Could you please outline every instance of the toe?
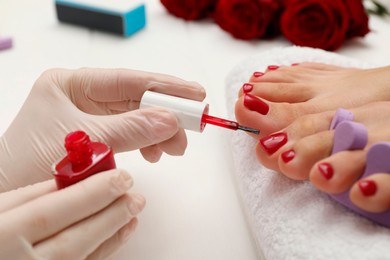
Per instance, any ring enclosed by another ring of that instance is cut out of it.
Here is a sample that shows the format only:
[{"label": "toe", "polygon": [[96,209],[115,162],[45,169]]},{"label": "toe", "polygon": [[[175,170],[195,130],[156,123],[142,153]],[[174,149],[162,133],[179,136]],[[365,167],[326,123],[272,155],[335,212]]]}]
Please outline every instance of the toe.
[{"label": "toe", "polygon": [[345,151],[337,153],[327,158],[316,163],[312,168],[310,172],[310,180],[312,184],[320,190],[329,193],[340,193],[345,191],[349,189],[358,178],[363,174],[365,165],[365,152],[362,150],[358,150],[356,151]]},{"label": "toe", "polygon": [[288,177],[295,180],[305,180],[309,178],[309,173],[314,164],[330,155],[332,149],[333,131],[324,131],[319,133],[305,137],[299,140],[282,152],[281,153],[278,159],[278,165],[281,172]]},{"label": "toe", "polygon": [[243,125],[257,129],[260,129],[260,136],[252,136],[256,138],[262,137],[276,131],[280,130],[287,126],[291,119],[296,117],[294,114],[296,109],[293,105],[287,104],[279,104],[275,103],[256,97],[252,95],[245,95],[238,99],[235,106],[235,115],[238,122]]},{"label": "toe", "polygon": [[360,180],[353,185],[350,194],[350,198],[353,203],[360,208],[370,212],[379,213],[390,209],[390,174],[386,173],[379,173],[370,176],[364,179]]},{"label": "toe", "polygon": [[[304,164],[304,159],[299,159],[296,163],[294,159],[296,152],[303,153],[297,155],[302,158],[302,154],[311,153],[305,147],[305,146],[309,147],[314,144],[314,140],[311,144],[309,140],[302,141],[301,139],[318,133],[326,130],[329,128],[334,112],[327,112],[323,113],[301,116],[283,130],[261,138],[256,148],[256,154],[259,161],[268,168],[278,171],[280,171],[279,162],[281,159],[285,165],[290,164],[292,165],[289,173],[296,167],[298,171],[304,167],[297,167],[296,164]],[[307,178],[308,174],[304,176],[299,175],[296,177],[294,176],[298,174],[289,174],[289,177],[296,179],[303,179]],[[317,146],[323,146],[323,144],[318,144]],[[315,142],[322,142],[319,140]]]},{"label": "toe", "polygon": [[304,63],[299,63],[299,66],[302,67],[311,69],[315,70],[324,71],[337,71],[345,69],[345,68],[338,66],[329,64],[312,62],[302,62]]},{"label": "toe", "polygon": [[289,125],[296,131],[304,131],[305,137],[309,132],[311,134],[328,129],[334,113],[333,111],[315,114],[310,114],[316,109],[307,104],[301,103],[276,103],[248,94],[238,99],[235,106],[235,114],[238,122],[243,125],[257,129],[260,129],[260,136],[252,136],[255,138],[261,138],[285,128]]},{"label": "toe", "polygon": [[272,82],[262,82],[260,83],[252,83],[253,88],[250,94],[275,102],[284,102],[293,103],[304,102],[309,100],[315,97],[316,93],[316,89],[309,87],[305,84],[297,82],[298,83]]}]

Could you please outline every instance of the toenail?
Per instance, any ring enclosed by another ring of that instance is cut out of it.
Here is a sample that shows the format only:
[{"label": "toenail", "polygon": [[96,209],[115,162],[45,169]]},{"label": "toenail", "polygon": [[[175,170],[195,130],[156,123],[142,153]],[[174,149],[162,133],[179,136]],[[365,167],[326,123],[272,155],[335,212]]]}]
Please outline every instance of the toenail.
[{"label": "toenail", "polygon": [[377,186],[375,182],[372,180],[362,180],[360,181],[359,181],[358,185],[360,189],[364,196],[371,196],[375,194],[377,190]]},{"label": "toenail", "polygon": [[286,133],[276,133],[271,135],[270,135],[261,139],[260,138],[260,142],[265,151],[270,155],[274,153],[281,147],[285,144],[286,144],[288,139]]},{"label": "toenail", "polygon": [[248,93],[252,91],[253,89],[253,85],[248,83],[245,83],[242,88],[244,93]]},{"label": "toenail", "polygon": [[254,71],[253,76],[257,78],[262,76],[265,74],[262,72],[255,72]]},{"label": "toenail", "polygon": [[295,155],[295,151],[293,149],[289,149],[291,150],[288,150],[282,153],[281,156],[281,157],[285,164],[286,163],[287,163],[293,159],[294,159]]},{"label": "toenail", "polygon": [[279,66],[275,65],[270,65],[266,68],[268,68],[268,70],[275,70],[279,69]]},{"label": "toenail", "polygon": [[269,108],[268,104],[267,104],[258,98],[250,94],[245,94],[244,101],[244,106],[250,110],[253,111],[255,111],[263,115],[265,115],[269,112]]},{"label": "toenail", "polygon": [[291,66],[298,66],[300,64],[298,63],[295,63],[291,64]]},{"label": "toenail", "polygon": [[333,166],[332,168],[331,164],[324,162],[326,163],[322,163],[318,164],[318,169],[322,175],[323,175],[325,179],[330,180],[333,176],[334,171],[333,170]]}]

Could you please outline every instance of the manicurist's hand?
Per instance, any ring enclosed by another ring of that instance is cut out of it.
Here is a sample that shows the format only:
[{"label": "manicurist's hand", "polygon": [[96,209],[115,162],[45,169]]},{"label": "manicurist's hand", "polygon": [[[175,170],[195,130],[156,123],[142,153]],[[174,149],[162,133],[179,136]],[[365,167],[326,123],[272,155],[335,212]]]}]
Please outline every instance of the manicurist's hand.
[{"label": "manicurist's hand", "polygon": [[136,227],[137,221],[136,216],[144,208],[145,200],[141,195],[127,193],[132,185],[132,179],[127,173],[121,170],[117,169],[100,173],[67,188],[57,191],[55,182],[51,180],[16,190],[0,194],[0,259],[106,259],[116,253]]},{"label": "manicurist's hand", "polygon": [[104,142],[110,145],[115,153],[132,150],[139,149],[145,159],[151,162],[155,162],[159,160],[163,152],[172,155],[182,155],[186,148],[187,142],[184,130],[179,128],[175,116],[166,110],[153,108],[138,110],[139,102],[143,94],[147,90],[178,96],[200,101],[205,98],[205,91],[199,84],[182,80],[178,78],[166,75],[123,69],[83,69],[75,70],[54,69],[44,72],[34,85],[27,99],[15,119],[0,140],[0,191],[5,191],[51,178],[50,168],[53,163],[65,155],[63,144],[64,137],[70,132],[77,130],[83,130],[90,136],[91,140]]}]

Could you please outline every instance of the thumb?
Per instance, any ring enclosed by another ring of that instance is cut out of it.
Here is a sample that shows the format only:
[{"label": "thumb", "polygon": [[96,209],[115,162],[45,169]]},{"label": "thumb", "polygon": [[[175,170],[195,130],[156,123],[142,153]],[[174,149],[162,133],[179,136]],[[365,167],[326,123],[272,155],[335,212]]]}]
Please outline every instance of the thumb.
[{"label": "thumb", "polygon": [[121,152],[139,149],[145,147],[165,141],[174,136],[179,131],[178,122],[175,116],[172,112],[159,108],[149,108],[147,109],[140,109],[120,114],[108,116],[104,116],[99,123],[99,128],[103,130],[104,140],[112,147],[115,152]]}]

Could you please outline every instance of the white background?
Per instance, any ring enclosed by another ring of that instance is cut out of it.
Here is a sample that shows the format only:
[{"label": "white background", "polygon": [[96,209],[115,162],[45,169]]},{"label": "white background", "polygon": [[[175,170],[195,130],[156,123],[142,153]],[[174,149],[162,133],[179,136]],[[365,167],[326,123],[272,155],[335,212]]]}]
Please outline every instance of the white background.
[{"label": "white background", "polygon": [[[250,41],[235,40],[211,21],[187,22],[168,15],[158,0],[147,0],[147,25],[145,29],[127,39],[74,26],[59,23],[56,18],[53,0],[0,0],[0,36],[13,36],[15,46],[10,50],[0,52],[0,132],[4,132],[22,105],[35,79],[45,70],[52,67],[76,68],[85,67],[129,68],[171,74],[201,83],[207,90],[207,101],[210,105],[210,114],[222,117],[226,116],[225,92],[225,77],[234,66],[250,56],[275,47],[292,45],[282,38],[272,40]],[[228,141],[229,130],[208,126],[203,134],[188,132],[189,147],[183,157],[164,156],[158,164],[151,164],[143,160],[137,151],[116,155],[118,167],[127,169],[135,179],[134,190],[143,194],[147,200],[146,208],[139,217],[140,223],[134,235],[118,255],[118,259],[184,259],[241,260],[262,259],[253,240],[241,206],[239,192],[235,184]],[[378,64],[390,64],[390,21],[373,17],[371,21],[372,32],[366,37],[348,42],[337,52],[347,56]]]}]

